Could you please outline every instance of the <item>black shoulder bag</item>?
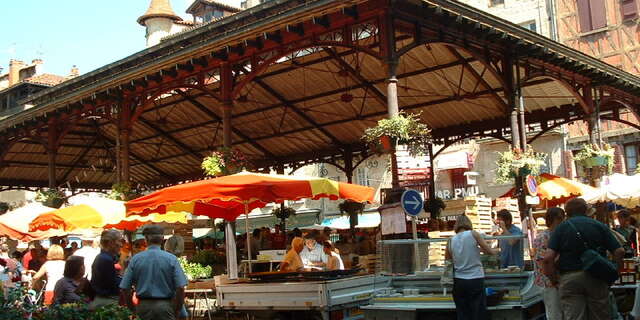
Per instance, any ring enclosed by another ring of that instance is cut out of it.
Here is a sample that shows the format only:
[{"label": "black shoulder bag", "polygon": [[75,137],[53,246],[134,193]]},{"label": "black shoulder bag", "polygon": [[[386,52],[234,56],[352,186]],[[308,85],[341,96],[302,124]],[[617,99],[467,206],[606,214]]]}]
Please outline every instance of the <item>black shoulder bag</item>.
[{"label": "black shoulder bag", "polygon": [[582,265],[582,269],[593,277],[604,281],[611,285],[617,280],[619,276],[617,266],[609,260],[604,257],[597,251],[589,247],[586,241],[582,238],[581,234],[572,222],[568,219],[566,221],[576,233],[579,240],[583,243],[584,249],[580,257]]}]

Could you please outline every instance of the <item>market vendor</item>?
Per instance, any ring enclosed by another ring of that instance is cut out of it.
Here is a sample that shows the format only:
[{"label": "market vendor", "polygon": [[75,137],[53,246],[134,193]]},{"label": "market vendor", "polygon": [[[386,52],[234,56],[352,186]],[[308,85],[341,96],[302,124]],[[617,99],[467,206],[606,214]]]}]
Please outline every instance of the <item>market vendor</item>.
[{"label": "market vendor", "polygon": [[333,245],[328,239],[323,242],[323,248],[324,252],[328,257],[328,262],[326,266],[326,270],[345,270],[344,264],[340,256],[336,251]]},{"label": "market vendor", "polygon": [[[524,265],[523,248],[523,242],[521,238],[519,239],[509,239],[499,240],[500,254],[500,262],[501,268],[506,268],[512,266],[516,266],[522,269]],[[522,236],[523,234],[521,229],[512,224],[512,215],[508,210],[504,209],[497,212],[497,223],[500,229],[500,236],[511,236],[515,235]]]},{"label": "market vendor", "polygon": [[327,265],[328,259],[328,255],[324,253],[323,246],[317,242],[319,235],[317,231],[313,231],[305,236],[304,240],[306,245],[300,254],[300,256],[306,268],[321,268]]},{"label": "market vendor", "polygon": [[280,264],[280,272],[290,272],[303,271],[304,265],[300,256],[299,253],[303,251],[304,247],[304,240],[299,237],[295,237],[292,241],[291,245],[291,249],[288,251],[283,260]]}]

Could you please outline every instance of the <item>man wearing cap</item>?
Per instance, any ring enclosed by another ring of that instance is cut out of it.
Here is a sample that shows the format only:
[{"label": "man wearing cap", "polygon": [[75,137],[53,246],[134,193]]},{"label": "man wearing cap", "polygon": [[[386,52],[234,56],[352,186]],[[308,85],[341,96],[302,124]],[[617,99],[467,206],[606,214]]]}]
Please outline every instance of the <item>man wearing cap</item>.
[{"label": "man wearing cap", "polygon": [[184,302],[187,279],[175,255],[162,250],[161,246],[163,239],[163,228],[157,225],[149,225],[142,231],[148,244],[148,249],[137,254],[130,261],[120,286],[122,294],[129,308],[133,310],[132,291],[132,286],[134,287],[139,301],[136,312],[141,320],[172,320],[176,318],[183,306]]}]

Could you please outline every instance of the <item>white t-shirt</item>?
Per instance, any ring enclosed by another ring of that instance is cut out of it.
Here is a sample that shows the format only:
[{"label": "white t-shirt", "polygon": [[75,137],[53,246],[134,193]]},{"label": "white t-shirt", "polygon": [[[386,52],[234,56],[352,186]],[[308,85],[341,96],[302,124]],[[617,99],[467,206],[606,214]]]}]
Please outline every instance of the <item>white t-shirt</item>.
[{"label": "white t-shirt", "polygon": [[465,231],[457,234],[451,239],[450,250],[453,257],[454,267],[454,278],[463,279],[473,279],[484,278],[484,273],[481,261],[480,260],[480,249],[472,231]]},{"label": "white t-shirt", "polygon": [[89,246],[85,246],[77,250],[73,255],[78,256],[80,256],[84,258],[85,273],[86,277],[90,280],[91,278],[92,266],[94,261],[96,257],[100,252],[99,248],[94,248]]},{"label": "white t-shirt", "polygon": [[47,282],[45,291],[54,291],[55,286],[58,281],[63,278],[64,271],[65,265],[65,260],[51,260],[53,261],[48,261],[44,263],[43,267],[47,268],[46,269]]}]

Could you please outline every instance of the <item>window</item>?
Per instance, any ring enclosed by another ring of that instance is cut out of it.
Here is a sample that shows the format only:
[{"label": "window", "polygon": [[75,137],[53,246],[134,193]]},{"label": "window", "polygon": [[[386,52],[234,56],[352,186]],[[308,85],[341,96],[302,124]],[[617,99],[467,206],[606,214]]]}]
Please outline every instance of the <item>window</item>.
[{"label": "window", "polygon": [[606,11],[605,0],[577,0],[577,10],[579,18],[581,32],[587,32],[603,28],[607,26]]},{"label": "window", "polygon": [[224,15],[223,11],[219,10],[214,10],[213,12],[213,16],[215,19],[219,19],[223,17]]},{"label": "window", "polygon": [[241,9],[247,9],[247,1],[241,1],[240,5]]},{"label": "window", "polygon": [[537,32],[537,26],[535,21],[531,21],[520,24],[519,25],[534,32]]},{"label": "window", "polygon": [[454,190],[457,189],[466,189],[467,185],[467,181],[466,177],[464,173],[467,169],[460,168],[458,169],[451,169],[451,182]]},{"label": "window", "polygon": [[490,7],[499,5],[503,5],[504,4],[504,0],[489,0],[489,5]]},{"label": "window", "polygon": [[361,185],[366,186],[370,186],[370,182],[368,174],[368,169],[366,168],[357,168],[356,173],[356,178],[355,183]]},{"label": "window", "polygon": [[627,20],[634,19],[638,16],[637,11],[637,7],[636,0],[621,0],[620,5],[621,15],[623,20]]},{"label": "window", "polygon": [[212,21],[214,16],[212,12],[210,11],[209,11],[204,14],[204,16],[203,21],[206,22]]},{"label": "window", "polygon": [[625,160],[626,164],[627,174],[631,175],[635,174],[637,168],[638,152],[638,145],[626,145],[624,148],[625,156]]}]

